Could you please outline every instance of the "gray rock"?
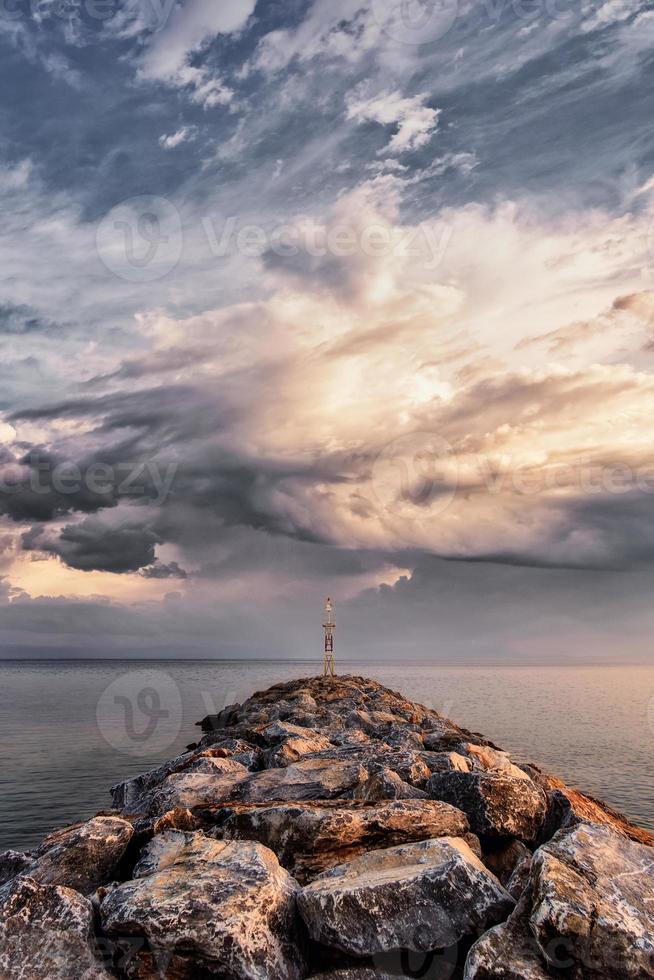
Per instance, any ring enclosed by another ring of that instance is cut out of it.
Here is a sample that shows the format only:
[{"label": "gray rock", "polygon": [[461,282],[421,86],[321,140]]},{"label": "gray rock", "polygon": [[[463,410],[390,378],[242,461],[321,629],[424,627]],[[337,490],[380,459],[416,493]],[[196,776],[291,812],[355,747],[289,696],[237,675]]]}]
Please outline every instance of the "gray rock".
[{"label": "gray rock", "polygon": [[25,853],[10,850],[5,852],[0,853],[0,886],[2,886],[22,872],[24,872],[32,866],[34,862],[32,857]]},{"label": "gray rock", "polygon": [[274,854],[256,842],[223,842],[209,839],[202,834],[169,831],[151,840],[135,870],[134,879],[109,892],[99,909],[105,931],[121,947],[131,935],[145,937],[149,953],[139,951],[126,966],[128,976],[141,976],[148,967],[148,955],[167,964],[167,976],[190,980],[205,971],[235,980],[300,980],[304,969],[296,941],[295,900],[298,885],[280,866]]},{"label": "gray rock", "polygon": [[93,921],[93,910],[90,902],[73,890],[57,886],[40,884],[28,877],[18,877],[0,890],[0,976],[5,980],[104,980],[110,980],[110,976],[94,954]]},{"label": "gray rock", "polygon": [[531,878],[533,897],[530,925],[544,956],[552,966],[578,964],[583,975],[592,974],[607,980],[643,980],[654,977],[654,851],[648,846],[632,842],[608,827],[582,824],[570,831],[561,833],[534,854]]},{"label": "gray rock", "polygon": [[430,796],[450,803],[468,814],[472,830],[476,833],[496,837],[512,837],[527,841],[535,840],[546,816],[548,804],[546,794],[527,777],[517,778],[510,774],[481,772],[448,772],[434,774],[429,781],[428,790]]},{"label": "gray rock", "polygon": [[226,810],[229,815],[218,833],[225,839],[255,839],[273,850],[284,867],[302,882],[310,880],[329,868],[350,860],[366,851],[445,836],[460,837],[468,834],[469,824],[465,815],[449,805],[432,801],[390,801],[376,806],[349,804],[330,807],[326,804],[283,804],[253,807],[236,805]]},{"label": "gray rock", "polygon": [[352,955],[365,956],[401,948],[422,952],[453,945],[464,936],[503,920],[515,906],[513,900],[462,839],[442,838],[367,853],[322,875],[303,889],[298,898],[298,907],[313,939]]},{"label": "gray rock", "polygon": [[464,980],[550,980],[551,975],[548,971],[542,957],[537,943],[530,931],[526,915],[527,907],[522,902],[508,920],[485,933],[472,947],[467,957],[464,974]]}]

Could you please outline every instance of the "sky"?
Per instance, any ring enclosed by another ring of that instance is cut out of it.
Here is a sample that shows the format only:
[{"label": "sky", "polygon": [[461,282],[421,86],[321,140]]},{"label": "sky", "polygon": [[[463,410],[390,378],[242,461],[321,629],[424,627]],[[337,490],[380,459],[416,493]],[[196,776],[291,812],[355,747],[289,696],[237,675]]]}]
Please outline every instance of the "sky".
[{"label": "sky", "polygon": [[336,658],[459,662],[572,663],[651,661],[654,575],[654,133],[649,125],[654,85],[654,2],[630,0],[2,0],[0,21],[0,657],[224,657],[321,659],[321,608],[328,593],[336,602]]}]

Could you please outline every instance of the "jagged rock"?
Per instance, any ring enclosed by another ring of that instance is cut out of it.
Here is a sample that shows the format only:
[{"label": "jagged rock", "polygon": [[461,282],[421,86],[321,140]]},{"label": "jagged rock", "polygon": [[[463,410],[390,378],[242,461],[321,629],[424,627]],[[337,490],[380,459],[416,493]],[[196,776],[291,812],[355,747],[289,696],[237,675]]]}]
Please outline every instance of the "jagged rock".
[{"label": "jagged rock", "polygon": [[632,842],[610,828],[587,824],[560,833],[534,854],[531,878],[533,897],[530,925],[545,958],[555,966],[560,965],[561,949],[565,950],[566,958],[581,967],[583,975],[588,973],[607,980],[643,980],[654,977],[654,851],[647,846]]},{"label": "jagged rock", "polygon": [[368,778],[368,772],[356,761],[335,761],[331,759],[320,758],[303,760],[283,768],[270,769],[250,775],[238,788],[238,798],[247,802],[330,799],[347,795]]},{"label": "jagged rock", "polygon": [[158,787],[170,776],[196,772],[207,771],[211,759],[216,761],[211,771],[243,773],[248,771],[238,761],[229,758],[230,752],[226,749],[214,747],[187,753],[170,761],[155,769],[115,785],[111,790],[114,807],[122,812],[135,814],[148,809],[153,791]]},{"label": "jagged rock", "polygon": [[243,766],[240,772],[227,772],[216,769],[207,773],[174,773],[168,777],[157,787],[152,790],[148,797],[141,801],[141,807],[152,816],[161,816],[171,810],[192,808],[205,805],[214,805],[236,798],[248,774]]},{"label": "jagged rock", "polygon": [[58,886],[40,884],[28,877],[18,877],[0,890],[0,977],[7,980],[110,980],[110,975],[94,955],[93,910],[90,902],[71,889]]},{"label": "jagged rock", "polygon": [[33,858],[24,853],[9,850],[5,852],[0,853],[0,886],[5,884],[21,873],[26,871],[33,863]]},{"label": "jagged rock", "polygon": [[402,781],[419,788],[424,788],[431,774],[430,768],[418,752],[391,748],[384,743],[372,740],[362,745],[348,745],[323,751],[311,758],[325,760],[358,762],[372,774],[387,769],[397,774]]},{"label": "jagged rock", "polygon": [[394,799],[427,799],[427,793],[403,781],[398,774],[387,768],[383,768],[371,776],[353,791],[353,798],[373,802]]},{"label": "jagged rock", "polygon": [[332,743],[321,732],[284,722],[275,722],[262,732],[262,737],[269,747],[263,754],[265,767],[282,767],[297,761],[304,756],[317,753],[330,748]]},{"label": "jagged rock", "polygon": [[446,837],[367,853],[322,875],[304,888],[298,897],[298,907],[313,939],[352,955],[365,956],[400,948],[423,952],[432,949],[451,946],[464,936],[502,920],[514,908],[513,900],[462,839]]},{"label": "jagged rock", "polygon": [[434,774],[429,781],[428,790],[430,796],[450,803],[468,814],[472,830],[476,833],[493,837],[513,837],[526,841],[532,841],[536,839],[547,813],[548,806],[546,794],[528,778],[517,778],[509,774],[480,772],[449,772]]},{"label": "jagged rock", "polygon": [[424,744],[422,734],[414,728],[402,721],[397,728],[386,731],[383,736],[385,743],[393,748],[420,753],[424,751]]},{"label": "jagged rock", "polygon": [[[166,976],[190,980],[205,971],[235,980],[298,980],[303,974],[303,964],[297,944],[294,913],[297,884],[280,865],[272,852],[256,842],[219,842],[200,834],[169,831],[151,840],[135,869],[134,878],[107,894],[100,909],[104,930],[120,949],[133,935],[147,939],[147,949],[168,964]],[[138,951],[125,967],[128,976],[138,976],[143,967],[144,952]]]},{"label": "jagged rock", "polygon": [[310,880],[326,869],[349,860],[369,850],[445,836],[460,837],[469,833],[468,821],[464,814],[448,805],[432,801],[392,801],[380,806],[311,804],[293,804],[266,806],[234,806],[225,811],[228,816],[218,831],[224,839],[246,839],[257,840],[273,850],[284,867],[302,882]]},{"label": "jagged rock", "polygon": [[465,965],[464,980],[550,980],[551,975],[548,971],[540,954],[539,947],[530,931],[527,916],[527,903],[520,903],[507,921],[489,930],[474,944],[469,953]]}]

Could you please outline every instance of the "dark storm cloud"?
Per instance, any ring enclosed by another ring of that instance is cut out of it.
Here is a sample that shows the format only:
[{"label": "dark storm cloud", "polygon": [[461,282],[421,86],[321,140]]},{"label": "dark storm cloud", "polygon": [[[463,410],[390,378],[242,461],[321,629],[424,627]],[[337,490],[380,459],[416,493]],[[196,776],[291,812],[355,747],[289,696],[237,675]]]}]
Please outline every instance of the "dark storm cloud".
[{"label": "dark storm cloud", "polygon": [[108,524],[97,518],[88,518],[80,523],[65,527],[56,538],[42,536],[32,531],[23,538],[23,546],[28,549],[35,548],[41,551],[56,555],[69,567],[84,571],[101,571],[124,574],[152,565],[155,560],[155,547],[161,540],[151,528],[130,522]]},{"label": "dark storm cloud", "polygon": [[157,560],[150,567],[142,568],[140,573],[144,578],[153,579],[178,579],[182,580],[188,578],[188,573],[175,562],[164,563]]},{"label": "dark storm cloud", "polygon": [[53,321],[41,316],[32,308],[28,306],[9,303],[0,303],[0,335],[17,336],[28,334],[52,333],[64,329]]}]

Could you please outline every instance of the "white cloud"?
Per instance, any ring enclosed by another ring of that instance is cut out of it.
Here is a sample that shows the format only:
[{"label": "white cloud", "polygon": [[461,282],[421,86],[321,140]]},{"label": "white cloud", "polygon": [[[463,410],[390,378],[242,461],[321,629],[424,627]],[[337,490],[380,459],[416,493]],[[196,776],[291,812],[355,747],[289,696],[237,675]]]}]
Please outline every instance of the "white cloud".
[{"label": "white cloud", "polygon": [[165,80],[174,76],[187,62],[189,54],[199,49],[208,41],[220,34],[230,34],[240,31],[246,24],[256,5],[256,0],[190,0],[183,6],[177,7],[172,13],[163,29],[154,35],[146,50],[142,66],[143,75],[147,78]]},{"label": "white cloud", "polygon": [[406,99],[397,91],[383,93],[370,97],[366,96],[366,87],[360,87],[347,98],[347,118],[358,123],[373,121],[386,126],[395,125],[398,129],[382,153],[398,154],[425,146],[436,132],[441,110],[431,108],[425,104],[429,96],[424,93]]},{"label": "white cloud", "polygon": [[173,149],[185,142],[189,142],[196,138],[197,133],[194,127],[183,127],[171,134],[163,134],[159,139],[159,145],[165,149]]}]

